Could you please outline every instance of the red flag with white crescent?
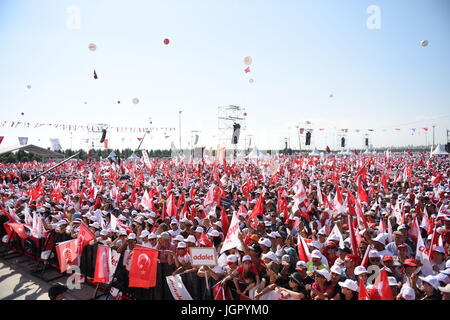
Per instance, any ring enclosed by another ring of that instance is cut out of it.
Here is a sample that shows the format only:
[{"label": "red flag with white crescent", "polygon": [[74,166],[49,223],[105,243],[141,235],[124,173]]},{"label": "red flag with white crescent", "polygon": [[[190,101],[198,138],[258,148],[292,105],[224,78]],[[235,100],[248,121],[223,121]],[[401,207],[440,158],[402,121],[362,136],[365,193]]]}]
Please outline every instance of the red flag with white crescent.
[{"label": "red flag with white crescent", "polygon": [[77,252],[77,239],[73,239],[64,242],[58,243],[56,246],[56,251],[57,253],[60,270],[61,273],[65,272],[70,266],[75,265],[76,265],[77,255],[76,250]]},{"label": "red flag with white crescent", "polygon": [[94,282],[103,283],[109,283],[110,281],[110,276],[111,250],[108,246],[99,244],[97,248],[97,253],[95,270],[94,277]]},{"label": "red flag with white crescent", "polygon": [[129,287],[135,287],[148,288],[156,286],[156,275],[157,267],[158,251],[154,249],[149,248],[138,245],[137,244],[132,252],[132,257],[130,270],[129,275]]},{"label": "red flag with white crescent", "polygon": [[78,240],[78,242],[76,250],[76,254],[80,257],[84,249],[95,237],[94,233],[83,223],[82,222],[79,228],[77,240]]}]

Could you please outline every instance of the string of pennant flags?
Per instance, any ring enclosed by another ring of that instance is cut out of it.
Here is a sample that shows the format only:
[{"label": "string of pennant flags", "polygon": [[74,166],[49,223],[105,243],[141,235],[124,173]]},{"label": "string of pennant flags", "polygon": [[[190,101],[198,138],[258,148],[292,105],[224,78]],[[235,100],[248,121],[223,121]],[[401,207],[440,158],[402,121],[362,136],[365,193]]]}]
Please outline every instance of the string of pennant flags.
[{"label": "string of pennant flags", "polygon": [[31,128],[52,127],[58,129],[72,131],[82,130],[91,131],[97,130],[98,131],[104,129],[115,130],[118,132],[126,132],[133,133],[140,132],[165,131],[163,132],[171,131],[175,131],[175,128],[167,127],[126,127],[122,126],[98,125],[85,125],[71,124],[51,123],[47,123],[15,121],[0,121],[0,127],[4,128],[6,126],[12,128],[18,128],[19,126],[23,128]]},{"label": "string of pennant flags", "polygon": [[[383,132],[390,131],[398,131],[405,130],[409,131],[410,130],[414,133],[418,132],[421,130],[428,132],[429,128],[427,127],[423,127],[421,128],[412,128],[404,129],[398,128],[390,129],[351,129],[347,128],[339,129],[338,128],[337,131],[341,131],[347,133],[352,132],[356,132],[356,133],[368,131],[368,132],[383,131]],[[305,132],[312,132],[316,129],[308,128],[299,128],[300,135],[301,134]],[[318,128],[317,131],[326,131],[327,129],[323,128]],[[337,129],[328,129],[329,130],[335,130]]]}]

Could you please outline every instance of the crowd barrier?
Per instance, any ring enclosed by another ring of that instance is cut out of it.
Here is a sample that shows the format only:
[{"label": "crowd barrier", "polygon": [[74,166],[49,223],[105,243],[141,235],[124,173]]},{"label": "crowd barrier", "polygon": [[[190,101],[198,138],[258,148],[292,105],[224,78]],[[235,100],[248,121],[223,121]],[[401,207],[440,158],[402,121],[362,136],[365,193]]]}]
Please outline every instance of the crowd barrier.
[{"label": "crowd barrier", "polygon": [[[127,271],[123,262],[124,253],[122,253],[119,260],[113,279],[110,284],[98,284],[101,289],[108,291],[106,299],[110,300],[120,298],[125,299],[148,300],[174,300],[173,296],[167,284],[166,277],[172,275],[177,266],[159,262],[157,265],[157,273],[156,286],[147,289],[134,287],[129,287],[129,272]],[[59,234],[51,230],[45,238],[38,239],[28,234],[27,238],[22,239],[14,232],[6,244],[1,240],[1,245],[31,258],[58,271],[60,270],[55,247],[57,243],[73,239],[68,234]],[[213,287],[218,282],[210,277],[207,278],[208,286],[204,277],[199,277],[195,272],[181,274],[181,278],[187,290],[190,294],[193,300],[210,300],[214,299]],[[83,275],[87,283],[96,286],[97,284],[93,282],[95,270],[97,251],[97,244],[86,246],[81,255],[79,264],[81,275]],[[3,224],[9,220],[4,216],[0,216],[0,235],[2,239],[7,233]],[[52,252],[43,259],[42,252]],[[120,294],[111,295],[111,291],[120,292]]]}]

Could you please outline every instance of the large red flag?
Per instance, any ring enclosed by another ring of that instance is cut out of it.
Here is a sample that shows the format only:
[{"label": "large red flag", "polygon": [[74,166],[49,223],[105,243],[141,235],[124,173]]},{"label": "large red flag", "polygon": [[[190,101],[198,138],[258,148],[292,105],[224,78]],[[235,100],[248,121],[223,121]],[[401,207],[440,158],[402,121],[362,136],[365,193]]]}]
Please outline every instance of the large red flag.
[{"label": "large red flag", "polygon": [[369,294],[368,294],[364,284],[363,278],[362,277],[360,278],[359,289],[358,300],[370,300],[370,298]]},{"label": "large red flag", "polygon": [[138,287],[147,288],[156,286],[156,275],[157,267],[158,251],[154,249],[149,248],[138,245],[136,245],[132,253],[132,258],[130,270],[129,275],[129,287]]},{"label": "large red flag", "polygon": [[81,223],[78,233],[78,237],[77,238],[78,242],[76,250],[76,254],[80,257],[84,249],[89,243],[91,241],[95,238],[95,234],[83,223]]},{"label": "large red flag", "polygon": [[224,208],[222,206],[221,216],[222,230],[225,235],[227,234],[229,226],[229,223],[227,215]]},{"label": "large red flag", "polygon": [[65,272],[68,268],[69,266],[74,265],[73,261],[76,261],[77,257],[76,251],[77,249],[77,239],[73,239],[64,242],[58,243],[56,246],[56,251],[57,253],[60,270],[61,273]]},{"label": "large red flag", "polygon": [[24,225],[20,223],[6,223],[3,225],[7,228],[4,229],[6,230],[8,234],[8,238],[12,237],[11,236],[12,231],[16,232],[20,238],[24,239],[28,237],[27,233],[24,228]]},{"label": "large red flag", "polygon": [[392,293],[385,268],[383,267],[380,271],[379,275],[378,275],[372,288],[370,291],[370,296],[372,300],[392,300],[394,299]]},{"label": "large red flag", "polygon": [[111,249],[108,246],[99,244],[97,248],[96,266],[95,267],[94,282],[103,283],[109,283],[110,281],[110,257],[111,259],[110,253]]},{"label": "large red flag", "polygon": [[213,247],[213,245],[212,241],[208,239],[204,232],[202,232],[202,234],[199,240],[199,243],[205,246],[206,247]]},{"label": "large red flag", "polygon": [[299,234],[298,236],[298,254],[299,260],[306,262],[306,263],[309,262],[310,258],[310,253],[305,241]]},{"label": "large red flag", "polygon": [[366,191],[364,189],[360,180],[359,178],[358,180],[358,195],[360,202],[364,202],[368,204],[369,203]]}]

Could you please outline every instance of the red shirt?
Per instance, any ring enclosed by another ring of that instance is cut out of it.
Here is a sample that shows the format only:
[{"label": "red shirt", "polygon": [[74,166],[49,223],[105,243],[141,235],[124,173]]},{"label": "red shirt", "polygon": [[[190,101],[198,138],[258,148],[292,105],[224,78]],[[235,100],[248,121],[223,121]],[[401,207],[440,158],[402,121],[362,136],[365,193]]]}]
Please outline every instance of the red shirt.
[{"label": "red shirt", "polygon": [[[244,265],[242,263],[236,270],[240,275],[240,280],[243,281],[244,281],[244,276],[246,272],[244,269]],[[252,272],[256,275],[259,275],[259,273],[257,269],[252,265],[249,270],[248,272]]]}]

